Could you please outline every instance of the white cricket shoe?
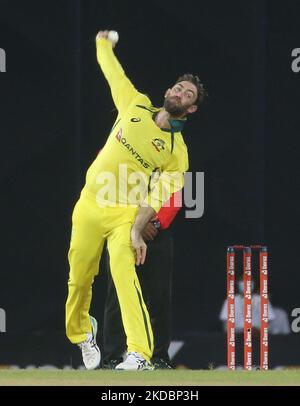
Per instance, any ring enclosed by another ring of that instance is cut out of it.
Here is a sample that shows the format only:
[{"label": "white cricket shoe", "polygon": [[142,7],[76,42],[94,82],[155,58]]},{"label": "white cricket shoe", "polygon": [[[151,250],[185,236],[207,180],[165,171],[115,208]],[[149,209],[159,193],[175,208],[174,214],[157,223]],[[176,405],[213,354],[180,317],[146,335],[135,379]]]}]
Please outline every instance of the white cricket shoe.
[{"label": "white cricket shoe", "polygon": [[91,323],[92,327],[92,333],[91,338],[90,338],[83,342],[78,344],[82,352],[82,356],[84,364],[87,370],[93,370],[97,368],[100,364],[101,358],[101,354],[96,342],[97,328],[97,323],[96,319],[90,316]]},{"label": "white cricket shoe", "polygon": [[139,354],[136,352],[131,352],[129,353],[128,353],[126,358],[125,361],[119,364],[114,368],[117,370],[129,370],[133,371],[142,370],[153,370],[153,369],[152,365]]}]

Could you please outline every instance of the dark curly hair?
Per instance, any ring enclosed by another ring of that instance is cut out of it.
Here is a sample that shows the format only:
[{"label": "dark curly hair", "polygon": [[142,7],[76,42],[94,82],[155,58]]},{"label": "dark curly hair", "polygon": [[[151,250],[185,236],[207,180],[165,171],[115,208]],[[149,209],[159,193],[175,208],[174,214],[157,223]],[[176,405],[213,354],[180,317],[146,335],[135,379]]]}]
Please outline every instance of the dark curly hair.
[{"label": "dark curly hair", "polygon": [[179,82],[186,81],[191,82],[197,89],[197,98],[194,104],[200,105],[208,95],[208,94],[203,84],[200,80],[199,77],[190,73],[185,73],[184,75],[180,76],[177,80],[175,84],[178,84]]}]

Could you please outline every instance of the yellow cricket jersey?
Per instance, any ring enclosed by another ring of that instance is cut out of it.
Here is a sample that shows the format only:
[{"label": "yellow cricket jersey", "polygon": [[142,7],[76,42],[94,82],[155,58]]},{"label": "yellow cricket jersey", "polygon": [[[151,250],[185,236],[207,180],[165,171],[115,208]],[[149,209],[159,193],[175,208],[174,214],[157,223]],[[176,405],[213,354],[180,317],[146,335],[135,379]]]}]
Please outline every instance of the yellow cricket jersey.
[{"label": "yellow cricket jersey", "polygon": [[111,42],[103,38],[96,39],[97,49],[97,59],[110,87],[114,103],[118,111],[118,116],[105,145],[87,172],[86,183],[84,191],[95,196],[99,205],[119,206],[130,205],[137,206],[144,201],[158,211],[165,201],[176,191],[182,189],[184,181],[184,174],[188,168],[188,153],[181,132],[185,120],[170,120],[171,129],[160,129],[153,120],[160,109],[153,107],[149,97],[137,91],[125,74],[113,51]]}]

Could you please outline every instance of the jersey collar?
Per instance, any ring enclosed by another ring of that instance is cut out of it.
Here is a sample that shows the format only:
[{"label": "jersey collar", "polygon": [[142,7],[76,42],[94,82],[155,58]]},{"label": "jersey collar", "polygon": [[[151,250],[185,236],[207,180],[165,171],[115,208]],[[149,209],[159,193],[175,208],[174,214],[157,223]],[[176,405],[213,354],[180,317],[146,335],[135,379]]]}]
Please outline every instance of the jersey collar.
[{"label": "jersey collar", "polygon": [[[170,124],[171,128],[170,129],[166,128],[161,128],[162,131],[171,132],[171,133],[180,132],[182,131],[187,120],[187,118],[183,118],[185,119],[170,119],[168,120]],[[155,119],[160,110],[159,108],[159,110],[153,113],[152,118],[155,122]]]},{"label": "jersey collar", "polygon": [[[182,131],[187,120],[187,118],[183,118],[185,119],[170,119],[168,120],[171,126],[171,129],[175,132],[180,132]],[[169,131],[171,131],[170,129]]]}]

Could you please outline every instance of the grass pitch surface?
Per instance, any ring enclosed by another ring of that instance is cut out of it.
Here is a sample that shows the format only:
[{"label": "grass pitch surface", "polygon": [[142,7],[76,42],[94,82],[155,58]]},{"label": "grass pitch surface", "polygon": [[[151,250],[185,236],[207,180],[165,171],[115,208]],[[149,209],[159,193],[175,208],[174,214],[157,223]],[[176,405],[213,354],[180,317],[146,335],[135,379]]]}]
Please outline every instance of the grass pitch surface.
[{"label": "grass pitch surface", "polygon": [[263,386],[300,385],[300,369],[290,370],[260,371],[221,371],[215,370],[210,371],[198,370],[174,370],[166,371],[162,370],[133,372],[99,370],[95,371],[59,370],[44,370],[40,369],[26,370],[14,370],[4,369],[0,371],[0,386],[93,386],[215,386],[234,386],[245,385],[254,386],[261,385]]}]

